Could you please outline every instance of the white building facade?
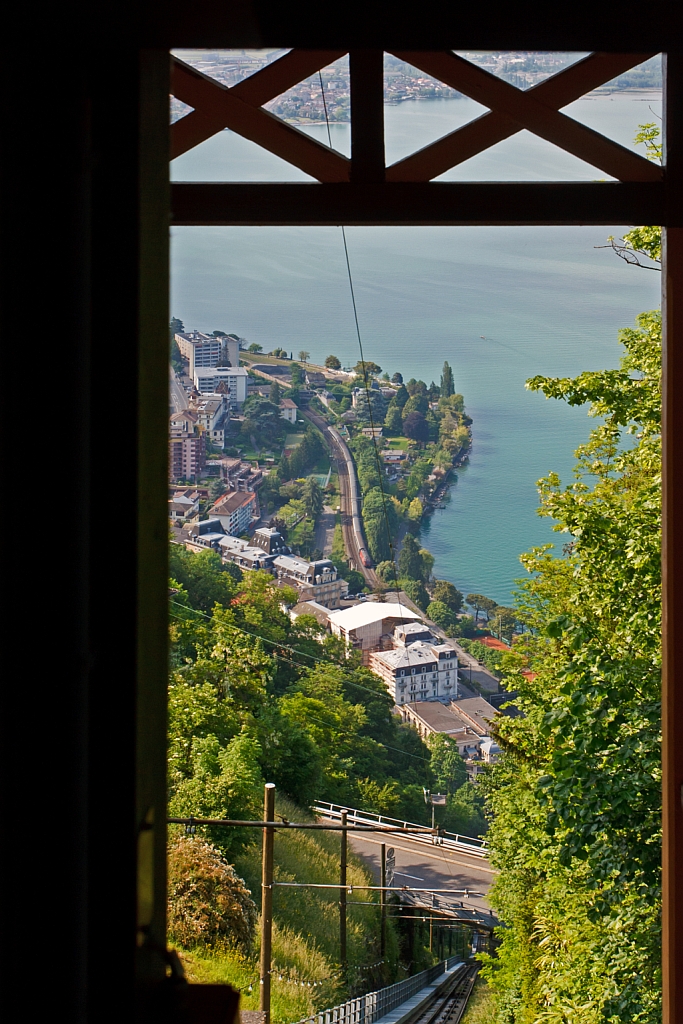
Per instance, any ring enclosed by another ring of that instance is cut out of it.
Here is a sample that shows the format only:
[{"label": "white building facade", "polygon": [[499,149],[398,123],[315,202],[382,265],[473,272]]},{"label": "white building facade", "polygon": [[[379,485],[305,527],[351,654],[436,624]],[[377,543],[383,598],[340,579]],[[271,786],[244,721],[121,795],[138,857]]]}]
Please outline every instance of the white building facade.
[{"label": "white building facade", "polygon": [[206,335],[198,331],[193,331],[185,333],[176,333],[175,338],[182,356],[189,360],[188,377],[193,378],[197,367],[216,367],[221,357],[222,349],[221,339],[210,335]]},{"label": "white building facade", "polygon": [[243,404],[246,400],[248,375],[245,367],[196,367],[193,377],[196,390],[201,394],[215,394],[221,382],[225,383],[228,393],[231,407]]},{"label": "white building facade", "polygon": [[369,668],[382,679],[397,706],[417,701],[448,701],[458,699],[458,661],[456,652],[450,645],[422,640],[417,640],[404,646],[398,646],[392,650],[372,652],[369,657]]}]

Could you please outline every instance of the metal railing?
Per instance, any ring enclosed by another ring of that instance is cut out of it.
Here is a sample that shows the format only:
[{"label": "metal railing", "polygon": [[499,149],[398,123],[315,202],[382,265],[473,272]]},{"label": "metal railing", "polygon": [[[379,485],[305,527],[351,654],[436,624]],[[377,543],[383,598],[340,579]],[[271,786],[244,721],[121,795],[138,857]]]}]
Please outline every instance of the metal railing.
[{"label": "metal railing", "polygon": [[[348,824],[365,824],[384,825],[388,828],[395,828],[399,826],[408,829],[417,829],[426,827],[417,824],[369,812],[354,809],[324,801],[317,801],[314,807],[315,812],[328,818],[340,819],[342,809],[347,811]],[[430,845],[439,845],[445,848],[457,850],[479,857],[488,857],[488,848],[485,840],[449,832],[445,832],[437,837],[428,831],[423,834],[411,834],[410,840]],[[396,839],[400,834],[394,833]]]},{"label": "metal railing", "polygon": [[416,975],[384,988],[350,1000],[338,1006],[318,1012],[301,1020],[297,1024],[372,1024],[412,997],[446,971],[462,962],[460,957],[453,956]]}]

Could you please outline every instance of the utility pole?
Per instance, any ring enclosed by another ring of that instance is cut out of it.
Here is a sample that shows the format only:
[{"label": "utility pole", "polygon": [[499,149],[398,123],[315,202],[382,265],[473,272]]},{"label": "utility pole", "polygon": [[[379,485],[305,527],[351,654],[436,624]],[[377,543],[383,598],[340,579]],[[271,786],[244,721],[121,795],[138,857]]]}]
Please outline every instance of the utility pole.
[{"label": "utility pole", "polygon": [[380,896],[380,954],[382,959],[384,959],[386,948],[386,893],[385,889],[386,885],[386,844],[381,843],[381,862],[380,883],[381,887]]},{"label": "utility pole", "polygon": [[[339,899],[340,929],[340,961],[343,979],[346,977],[347,967],[347,895],[346,891],[347,883],[347,838],[349,834],[345,831],[341,831],[340,867],[340,895]],[[341,826],[347,826],[347,810],[341,810]]]},{"label": "utility pole", "polygon": [[[433,925],[434,919],[433,908],[429,919],[429,951],[432,952],[433,948]],[[432,908],[436,907],[436,896],[432,893]]]},{"label": "utility pole", "polygon": [[[264,1014],[264,1024],[270,1024],[272,925],[274,828],[263,828],[262,857],[262,906],[260,970],[260,991],[259,1008]],[[264,806],[263,821],[274,822],[275,784],[266,783],[264,793]]]}]

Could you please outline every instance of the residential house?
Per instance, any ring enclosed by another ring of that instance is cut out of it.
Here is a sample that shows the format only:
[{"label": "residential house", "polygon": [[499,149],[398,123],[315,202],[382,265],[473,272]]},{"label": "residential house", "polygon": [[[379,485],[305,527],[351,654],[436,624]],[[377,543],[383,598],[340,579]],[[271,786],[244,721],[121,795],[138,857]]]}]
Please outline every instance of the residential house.
[{"label": "residential house", "polygon": [[172,519],[187,519],[191,518],[198,513],[199,508],[199,504],[198,500],[194,500],[182,494],[177,494],[168,500],[169,516]]},{"label": "residential house", "polygon": [[279,402],[280,417],[292,424],[296,424],[298,411],[298,408],[296,404],[292,399],[284,398]]},{"label": "residential house", "polygon": [[225,535],[223,527],[219,520],[214,518],[183,525],[180,535],[180,541],[189,550],[195,553],[208,549],[220,551],[219,545]]},{"label": "residential house", "polygon": [[218,519],[226,533],[236,537],[245,532],[250,528],[253,520],[257,519],[259,514],[258,500],[255,492],[231,492],[219,499],[209,512],[210,517]]},{"label": "residential house", "polygon": [[333,563],[328,558],[311,562],[290,554],[283,554],[275,557],[272,564],[274,573],[282,584],[294,587],[298,590],[301,601],[312,601],[330,608],[338,608],[340,601],[348,592],[348,584],[339,575]]},{"label": "residential house", "polygon": [[196,433],[196,429],[198,421],[197,413],[193,410],[188,408],[173,413],[170,417],[170,432],[171,436],[188,436]]},{"label": "residential house", "polygon": [[383,432],[383,426],[367,426],[362,428],[362,432],[363,436],[370,438],[377,438],[382,436]]}]

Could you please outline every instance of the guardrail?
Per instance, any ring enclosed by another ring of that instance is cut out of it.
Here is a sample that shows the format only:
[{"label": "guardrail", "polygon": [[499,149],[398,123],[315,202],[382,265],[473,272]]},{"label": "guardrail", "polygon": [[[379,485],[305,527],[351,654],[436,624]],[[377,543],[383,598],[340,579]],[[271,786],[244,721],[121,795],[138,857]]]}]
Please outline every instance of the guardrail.
[{"label": "guardrail", "polygon": [[297,1024],[372,1024],[412,997],[442,974],[462,961],[458,956],[454,956],[416,975],[387,987],[350,1000],[338,1006],[318,1012],[301,1020]]},{"label": "guardrail", "polygon": [[[342,810],[347,811],[347,819],[349,824],[363,824],[384,825],[388,828],[394,829],[398,826],[408,829],[417,829],[426,827],[417,824],[386,816],[354,809],[324,801],[317,801],[314,807],[316,813],[335,820],[340,819]],[[448,849],[459,850],[478,857],[488,857],[488,848],[485,840],[448,832],[436,836],[429,831],[422,834],[410,834],[410,840],[430,845],[438,845]],[[401,833],[393,833],[396,838]]]}]

